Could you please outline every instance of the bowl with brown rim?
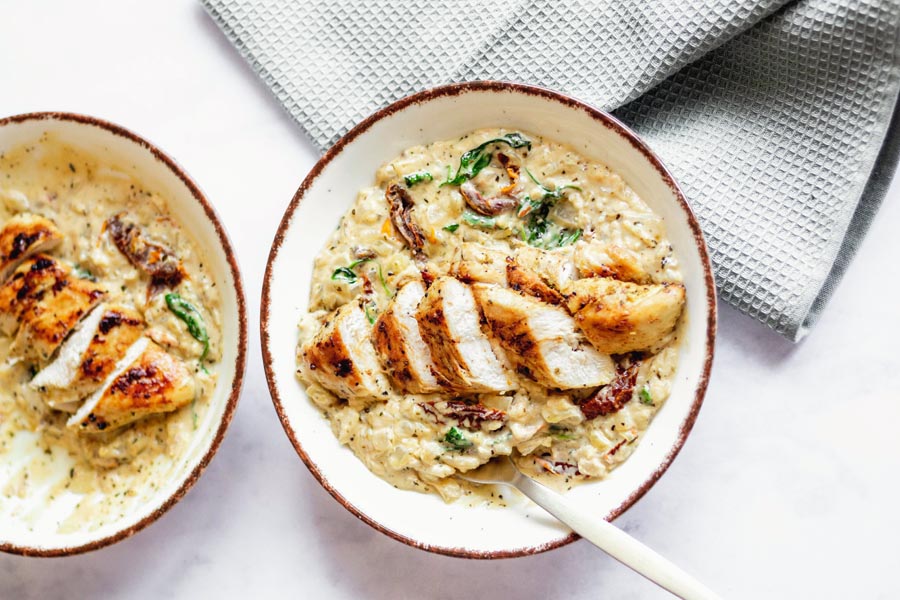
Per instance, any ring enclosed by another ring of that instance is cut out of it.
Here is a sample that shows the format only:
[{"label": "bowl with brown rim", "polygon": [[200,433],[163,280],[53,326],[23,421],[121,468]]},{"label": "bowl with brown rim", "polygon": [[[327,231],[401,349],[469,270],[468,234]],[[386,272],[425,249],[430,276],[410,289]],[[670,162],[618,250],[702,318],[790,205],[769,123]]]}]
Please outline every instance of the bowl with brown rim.
[{"label": "bowl with brown rim", "polygon": [[[104,166],[110,165],[112,176],[130,178],[165,200],[170,217],[187,230],[213,285],[219,289],[221,322],[219,358],[208,366],[215,377],[205,411],[193,415],[193,426],[178,453],[166,459],[158,481],[139,490],[111,491],[81,479],[78,486],[57,486],[61,491],[44,498],[40,493],[40,486],[56,486],[60,478],[76,479],[75,469],[65,466],[64,473],[60,472],[69,451],[56,447],[51,437],[46,440],[48,458],[39,471],[33,468],[36,463],[29,452],[31,438],[42,435],[41,429],[14,432],[23,439],[4,446],[0,463],[0,508],[4,525],[0,530],[0,551],[31,556],[64,556],[97,549],[129,537],[155,521],[183,497],[195,483],[219,448],[237,405],[245,371],[247,344],[247,319],[241,276],[230,240],[210,201],[180,165],[148,140],[120,126],[91,116],[58,112],[21,114],[0,119],[0,154],[26,146],[39,155],[51,141],[87,154]],[[93,516],[74,521],[68,517],[98,494],[109,495],[117,492],[130,498],[113,511],[85,511]],[[11,480],[24,476],[37,485],[17,491]],[[5,190],[6,200],[24,195],[14,190]],[[54,202],[69,202],[65,193],[52,196]],[[1,399],[3,404],[11,403],[8,395]]]},{"label": "bowl with brown rim", "polygon": [[703,234],[680,187],[655,153],[631,130],[609,114],[563,94],[534,86],[501,82],[471,82],[434,88],[399,100],[363,120],[328,150],[307,176],[290,203],[273,242],[265,276],[261,312],[262,351],[269,388],[282,425],[301,459],[322,485],[346,509],[376,529],[411,546],[438,553],[469,558],[498,558],[528,555],[559,547],[577,539],[576,535],[529,502],[512,502],[505,508],[444,502],[437,496],[396,489],[367,470],[348,448],[340,446],[328,423],[306,395],[296,376],[297,325],[308,304],[313,259],[360,189],[371,185],[376,169],[408,147],[461,136],[480,127],[527,131],[569,145],[588,158],[605,164],[620,175],[663,220],[681,266],[688,299],[686,329],[671,395],[654,419],[633,455],[606,478],[576,486],[566,495],[601,518],[613,520],[635,503],[665,472],[688,437],[704,397],[713,358],[716,321],[715,287]]}]

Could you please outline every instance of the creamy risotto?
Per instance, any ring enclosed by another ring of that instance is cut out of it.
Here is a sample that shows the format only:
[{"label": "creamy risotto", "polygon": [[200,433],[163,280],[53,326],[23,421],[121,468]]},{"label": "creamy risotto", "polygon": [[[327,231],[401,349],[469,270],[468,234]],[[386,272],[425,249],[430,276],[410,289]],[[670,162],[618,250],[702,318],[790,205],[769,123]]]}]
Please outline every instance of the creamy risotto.
[{"label": "creamy risotto", "polygon": [[309,311],[299,325],[298,375],[312,401],[321,409],[341,443],[348,445],[371,471],[399,488],[439,493],[448,502],[473,493],[476,487],[454,476],[476,468],[496,456],[511,455],[522,470],[557,487],[604,476],[630,456],[670,390],[677,362],[685,297],[679,267],[662,222],[617,174],[562,144],[527,133],[497,129],[476,131],[459,138],[410,148],[377,170],[374,186],[363,189],[315,260]]},{"label": "creamy risotto", "polygon": [[190,231],[171,218],[165,198],[129,174],[130,165],[102,164],[88,152],[66,145],[46,133],[37,143],[0,153],[0,287],[0,514],[29,528],[48,527],[62,533],[100,528],[117,520],[166,482],[185,453],[199,422],[208,410],[220,356],[221,298]]}]

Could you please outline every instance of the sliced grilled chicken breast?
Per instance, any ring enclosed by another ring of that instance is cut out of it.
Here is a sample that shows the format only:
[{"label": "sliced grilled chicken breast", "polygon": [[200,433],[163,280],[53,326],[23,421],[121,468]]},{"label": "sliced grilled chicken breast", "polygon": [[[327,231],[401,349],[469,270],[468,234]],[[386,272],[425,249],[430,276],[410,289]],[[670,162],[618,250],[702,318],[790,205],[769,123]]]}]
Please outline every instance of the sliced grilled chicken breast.
[{"label": "sliced grilled chicken breast", "polygon": [[76,324],[100,302],[105,292],[99,285],[73,276],[68,267],[42,254],[25,261],[17,268],[12,277],[0,287],[0,330],[8,336],[18,332],[12,348],[26,359],[47,362]]},{"label": "sliced grilled chicken breast", "polygon": [[524,246],[516,250],[514,258],[518,266],[537,275],[545,284],[554,289],[559,290],[567,284],[575,279],[577,274],[570,252],[566,249],[549,251],[529,246]]},{"label": "sliced grilled chicken breast", "polygon": [[104,387],[93,394],[67,422],[67,427],[86,433],[95,433],[115,429],[152,414],[171,412],[192,401],[195,393],[195,382],[189,370],[179,361],[147,338],[142,338],[131,346]]},{"label": "sliced grilled chicken breast", "polygon": [[55,289],[64,287],[69,275],[69,269],[48,256],[41,254],[24,261],[14,272],[12,276],[0,285],[0,330],[4,335],[11,336],[18,330],[22,316],[28,309]]},{"label": "sliced grilled chicken breast", "polygon": [[573,282],[566,287],[567,305],[577,324],[589,340],[599,351],[611,354],[618,354],[636,351],[655,350],[668,343],[683,309],[685,294],[684,286],[675,283],[642,285],[608,278],[588,278]]},{"label": "sliced grilled chicken breast", "polygon": [[506,271],[508,285],[512,289],[534,297],[550,304],[558,305],[563,303],[564,298],[553,283],[542,277],[536,272],[522,267],[516,258],[508,257]]},{"label": "sliced grilled chicken breast", "polygon": [[552,252],[530,247],[519,248],[511,257],[508,252],[488,248],[475,243],[463,243],[450,268],[450,274],[466,283],[490,283],[510,287],[554,304],[562,304],[563,296],[558,292],[561,286],[574,279],[575,269],[570,257],[564,253]]},{"label": "sliced grilled chicken breast", "polygon": [[591,242],[580,241],[575,247],[574,260],[575,265],[582,277],[607,277],[624,281],[644,284],[651,283],[651,278],[642,264],[641,258],[637,253],[616,245],[595,240]]},{"label": "sliced grilled chicken breast", "polygon": [[565,389],[597,387],[608,383],[615,377],[615,364],[609,356],[594,349],[577,329],[573,318],[562,308],[554,306],[507,288],[489,284],[476,284],[471,287],[491,329],[506,350],[511,360],[524,369],[540,384],[547,387]]},{"label": "sliced grilled chicken breast", "polygon": [[331,314],[313,339],[303,346],[301,351],[307,376],[341,398],[381,398],[388,395],[389,384],[381,369],[372,340],[372,328],[358,303],[350,302]]},{"label": "sliced grilled chicken breast", "polygon": [[26,359],[44,363],[50,359],[72,330],[102,299],[106,293],[104,289],[93,282],[68,275],[44,294],[42,298],[27,308],[21,316],[21,324],[13,344],[14,351]]},{"label": "sliced grilled chicken breast", "polygon": [[0,281],[5,281],[23,261],[38,253],[51,251],[60,245],[64,238],[52,221],[41,216],[29,214],[20,214],[11,218],[0,231]]},{"label": "sliced grilled chicken breast", "polygon": [[471,289],[453,277],[440,277],[432,284],[419,305],[416,317],[424,340],[430,349],[439,374],[452,391],[463,393],[505,391],[513,389],[515,385],[508,361],[500,348],[493,348],[490,339],[481,328],[481,315]]},{"label": "sliced grilled chicken breast", "polygon": [[401,288],[385,310],[379,317],[374,326],[374,342],[385,369],[396,386],[402,391],[408,393],[429,393],[442,390],[434,373],[435,367],[429,347],[425,344],[415,317],[417,308],[425,293],[424,285],[418,281],[412,281]]},{"label": "sliced grilled chicken breast", "polygon": [[479,244],[471,243],[462,243],[459,248],[450,267],[450,274],[462,281],[469,283],[476,282],[493,283],[501,285],[507,285],[506,272],[506,259],[509,253],[487,248]]},{"label": "sliced grilled chicken breast", "polygon": [[55,360],[37,374],[29,384],[34,388],[61,389],[71,398],[79,399],[99,389],[129,348],[141,337],[146,325],[140,313],[129,307],[118,305],[102,305],[92,311],[62,345]]}]

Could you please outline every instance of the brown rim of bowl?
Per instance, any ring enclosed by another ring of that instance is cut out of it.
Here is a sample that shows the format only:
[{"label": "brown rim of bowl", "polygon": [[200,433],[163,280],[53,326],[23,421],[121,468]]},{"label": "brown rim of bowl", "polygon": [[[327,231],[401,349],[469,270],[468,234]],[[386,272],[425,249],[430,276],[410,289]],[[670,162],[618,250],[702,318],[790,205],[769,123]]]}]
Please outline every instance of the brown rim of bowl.
[{"label": "brown rim of bowl", "polygon": [[245,373],[248,337],[248,328],[243,284],[235,255],[224,227],[214,209],[198,186],[174,160],[150,142],[130,130],[102,119],[80,114],[64,112],[36,112],[16,115],[0,119],[0,127],[15,123],[46,120],[68,121],[98,127],[136,143],[151,152],[155,158],[164,163],[187,187],[196,201],[200,203],[207,217],[212,223],[229,263],[237,299],[239,322],[239,343],[232,389],[220,423],[210,446],[202,458],[178,489],[153,511],[138,522],[109,536],[77,546],[45,549],[0,542],[0,551],[24,556],[55,557],[79,554],[99,549],[130,537],[158,519],[181,499],[197,481],[219,448],[234,414],[240,394]]},{"label": "brown rim of bowl", "polygon": [[403,98],[375,112],[354,127],[325,152],[303,181],[286,210],[275,236],[268,259],[264,278],[260,320],[261,346],[267,383],[280,421],[296,451],[315,478],[337,501],[358,518],[377,530],[405,544],[434,553],[463,558],[494,559],[533,555],[563,546],[581,538],[574,532],[564,538],[541,545],[505,551],[479,551],[426,544],[405,536],[380,524],[345,499],[329,482],[303,449],[288,421],[275,383],[268,333],[271,278],[273,266],[296,208],[320,173],[346,146],[377,122],[407,107],[443,97],[450,97],[472,92],[515,92],[554,101],[582,111],[623,137],[647,158],[676,196],[691,228],[703,266],[707,293],[706,355],[692,406],[681,426],[677,440],[661,464],[639,488],[604,518],[610,522],[623,513],[645,494],[667,469],[683,446],[695,422],[707,388],[713,359],[717,317],[715,286],[707,249],[701,229],[682,191],[669,171],[655,153],[629,128],[610,114],[558,92],[532,85],[498,81],[475,81],[435,87]]}]

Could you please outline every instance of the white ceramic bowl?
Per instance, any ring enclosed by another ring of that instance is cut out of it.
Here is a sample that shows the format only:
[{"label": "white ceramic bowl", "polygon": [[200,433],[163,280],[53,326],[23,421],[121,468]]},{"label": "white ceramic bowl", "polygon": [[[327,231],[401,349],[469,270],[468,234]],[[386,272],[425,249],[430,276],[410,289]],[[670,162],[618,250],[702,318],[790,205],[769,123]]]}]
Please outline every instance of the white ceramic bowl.
[{"label": "white ceramic bowl", "polygon": [[715,290],[705,244],[699,227],[679,187],[652,151],[629,129],[609,115],[566,96],[540,88],[497,82],[477,82],[436,88],[401,100],[364,120],[333,146],[306,177],[287,210],[270,253],[262,300],[261,331],[265,369],[276,410],[296,450],[320,483],[345,507],[365,522],[398,540],[426,550],[465,557],[492,558],[525,555],[556,548],[578,537],[531,503],[519,501],[507,509],[467,507],[460,503],[447,505],[438,496],[398,490],[369,472],[350,450],[340,445],[323,417],[305,395],[295,376],[296,325],[307,307],[313,259],[361,188],[371,185],[377,168],[410,146],[456,137],[477,128],[500,127],[525,130],[564,143],[617,171],[647,204],[665,219],[669,236],[681,265],[687,291],[688,328],[672,393],[631,457],[604,480],[578,486],[567,495],[602,518],[613,519],[634,503],[665,471],[685,441],[702,402],[712,362],[716,317]]},{"label": "white ceramic bowl", "polygon": [[[205,254],[204,260],[222,294],[222,359],[217,367],[219,378],[209,410],[200,422],[188,448],[177,460],[172,476],[158,489],[120,517],[94,530],[85,529],[59,534],[53,519],[41,519],[35,524],[26,524],[17,517],[4,514],[0,526],[0,550],[24,555],[55,556],[79,553],[105,546],[132,535],[158,518],[179,500],[196,481],[219,447],[237,404],[245,369],[247,341],[247,325],[243,290],[237,262],[225,231],[212,206],[192,179],[170,158],[146,140],[119,126],[91,117],[66,113],[34,113],[0,119],[0,151],[26,143],[37,142],[43,132],[52,132],[60,141],[88,151],[102,160],[106,159],[161,193],[168,201],[170,211],[178,222],[190,226],[191,234]],[[0,494],[0,511],[5,497]]]}]

